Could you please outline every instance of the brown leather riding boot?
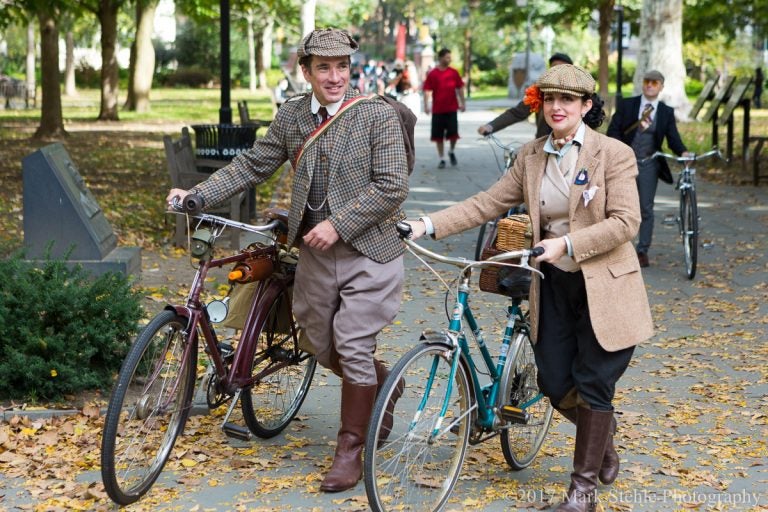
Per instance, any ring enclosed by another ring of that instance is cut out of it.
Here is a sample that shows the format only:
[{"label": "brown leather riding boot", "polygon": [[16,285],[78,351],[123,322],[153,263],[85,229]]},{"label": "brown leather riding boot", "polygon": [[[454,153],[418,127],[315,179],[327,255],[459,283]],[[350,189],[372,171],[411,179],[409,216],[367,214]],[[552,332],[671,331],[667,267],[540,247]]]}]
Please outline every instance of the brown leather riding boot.
[{"label": "brown leather riding boot", "polygon": [[616,432],[617,424],[615,416],[612,416],[612,420],[606,444],[605,452],[600,470],[598,474],[600,482],[607,485],[612,484],[617,478],[620,468],[620,459],[614,445],[614,437]]},{"label": "brown leather riding boot", "polygon": [[376,394],[377,385],[361,386],[342,381],[341,412],[341,425],[337,438],[337,445],[332,465],[321,484],[320,489],[326,492],[340,492],[354,487],[362,476],[362,454],[366,437],[366,433]]},{"label": "brown leather riding boot", "polygon": [[[602,462],[598,475],[600,482],[607,485],[613,483],[617,478],[620,468],[620,459],[614,445],[613,439],[616,432],[617,424],[614,415],[609,436],[606,445],[605,453]],[[575,425],[578,418],[578,406],[565,409],[557,409],[563,416]]]},{"label": "brown leather riding boot", "polygon": [[[382,446],[388,438],[391,432],[394,420],[393,415],[394,408],[396,403],[403,393],[405,384],[404,379],[401,378],[391,396],[386,408],[384,417],[383,417],[380,429],[379,441],[378,446]],[[383,384],[390,372],[382,361],[374,359],[374,365],[376,370],[377,380],[377,396]]]},{"label": "brown leather riding boot", "polygon": [[610,435],[613,418],[613,411],[598,411],[586,408],[580,407],[578,411],[576,442],[574,457],[574,470],[571,475],[571,484],[566,499],[555,511],[560,512],[595,512],[597,500],[596,491],[598,480],[598,475],[604,455],[607,439]]}]

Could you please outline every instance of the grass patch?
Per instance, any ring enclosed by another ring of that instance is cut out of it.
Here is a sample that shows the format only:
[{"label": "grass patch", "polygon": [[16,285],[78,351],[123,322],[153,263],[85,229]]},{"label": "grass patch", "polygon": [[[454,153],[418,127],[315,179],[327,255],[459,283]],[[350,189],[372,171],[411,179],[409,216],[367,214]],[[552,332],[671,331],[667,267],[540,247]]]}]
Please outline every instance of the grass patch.
[{"label": "grass patch", "polygon": [[[148,249],[167,244],[172,237],[173,219],[165,214],[164,198],[170,187],[162,139],[166,133],[178,138],[184,125],[218,123],[220,102],[218,90],[188,89],[159,89],[152,91],[152,110],[146,113],[120,112],[121,122],[95,122],[99,111],[100,95],[99,90],[80,90],[76,98],[62,98],[65,123],[69,136],[61,142],[116,233],[119,245],[138,246]],[[40,109],[25,110],[0,110],[0,180],[3,184],[0,194],[0,254],[6,254],[23,243],[22,158],[53,141],[39,141],[31,138],[39,123]],[[251,94],[246,89],[234,89],[232,93],[233,121],[239,122],[236,106],[237,100],[248,100],[251,118],[273,118],[270,93]],[[258,211],[271,199],[277,175],[257,189]]]}]

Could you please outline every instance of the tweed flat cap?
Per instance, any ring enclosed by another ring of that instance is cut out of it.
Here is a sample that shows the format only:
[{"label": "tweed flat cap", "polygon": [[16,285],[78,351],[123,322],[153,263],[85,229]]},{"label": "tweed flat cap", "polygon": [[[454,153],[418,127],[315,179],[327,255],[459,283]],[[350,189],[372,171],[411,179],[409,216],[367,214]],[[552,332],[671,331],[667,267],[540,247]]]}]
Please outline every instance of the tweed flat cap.
[{"label": "tweed flat cap", "polygon": [[648,70],[643,76],[643,80],[655,80],[659,81],[663,84],[665,79],[662,73],[657,70]]},{"label": "tweed flat cap", "polygon": [[307,55],[312,55],[330,57],[346,56],[355,53],[360,45],[345,31],[338,29],[328,28],[314,30],[304,37],[297,51],[297,55],[301,58]]},{"label": "tweed flat cap", "polygon": [[563,64],[552,67],[543,73],[535,83],[543,93],[554,92],[580,95],[590,95],[594,93],[595,87],[595,80],[586,70],[578,66],[569,64]]}]

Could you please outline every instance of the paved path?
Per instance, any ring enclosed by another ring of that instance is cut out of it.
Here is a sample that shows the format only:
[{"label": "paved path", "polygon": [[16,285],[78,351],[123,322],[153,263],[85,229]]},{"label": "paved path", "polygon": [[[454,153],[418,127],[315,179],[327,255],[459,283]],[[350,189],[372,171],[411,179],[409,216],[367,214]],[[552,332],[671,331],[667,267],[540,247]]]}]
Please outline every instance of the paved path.
[{"label": "paved path", "polygon": [[[660,183],[657,224],[651,256],[652,266],[644,271],[658,335],[639,348],[618,392],[619,438],[622,471],[615,485],[600,491],[608,510],[768,510],[768,453],[768,372],[766,368],[766,298],[768,188],[714,186],[700,181],[699,190],[702,237],[707,246],[700,251],[699,274],[693,282],[684,277],[676,228],[661,221],[677,209],[673,188]],[[194,417],[175,453],[200,462],[193,470],[167,469],[149,495],[131,510],[301,510],[305,511],[368,510],[363,483],[343,494],[318,493],[319,482],[330,463],[338,420],[339,379],[320,371],[296,423],[274,440],[243,442],[226,439],[218,429],[218,416]],[[470,449],[461,479],[447,510],[490,510],[540,509],[558,501],[569,480],[574,428],[556,419],[540,456],[526,471],[512,472],[505,467],[496,439]],[[495,116],[492,102],[469,102],[470,109],[459,117],[462,137],[457,150],[459,166],[438,170],[436,152],[428,140],[429,119],[423,116],[417,126],[417,162],[406,207],[409,218],[444,207],[487,187],[500,175],[490,145],[476,136],[476,127]],[[382,336],[380,354],[391,363],[417,340],[421,328],[444,326],[443,297],[434,280],[412,256],[408,256],[405,298],[397,323]],[[429,243],[436,251],[473,255],[475,229],[445,241]],[[34,503],[28,494],[7,481],[0,507]],[[531,139],[535,128],[529,124],[509,128],[499,134],[504,141]],[[145,265],[146,275],[168,275],[162,258],[150,258]],[[492,319],[502,316],[493,297],[475,299],[487,302]],[[98,472],[87,472],[77,478],[82,481],[100,481]],[[167,280],[181,282],[179,275]]]}]

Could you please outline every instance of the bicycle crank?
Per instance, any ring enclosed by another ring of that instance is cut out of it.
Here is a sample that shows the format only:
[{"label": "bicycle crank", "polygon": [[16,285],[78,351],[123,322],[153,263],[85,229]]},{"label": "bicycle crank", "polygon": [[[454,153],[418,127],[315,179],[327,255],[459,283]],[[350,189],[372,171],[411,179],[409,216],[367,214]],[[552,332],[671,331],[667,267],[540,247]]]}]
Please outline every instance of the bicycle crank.
[{"label": "bicycle crank", "polygon": [[229,419],[240,398],[243,389],[239,389],[235,394],[226,414],[221,428],[227,437],[235,438],[244,441],[250,441],[252,436],[251,432],[248,428],[229,422]]}]

